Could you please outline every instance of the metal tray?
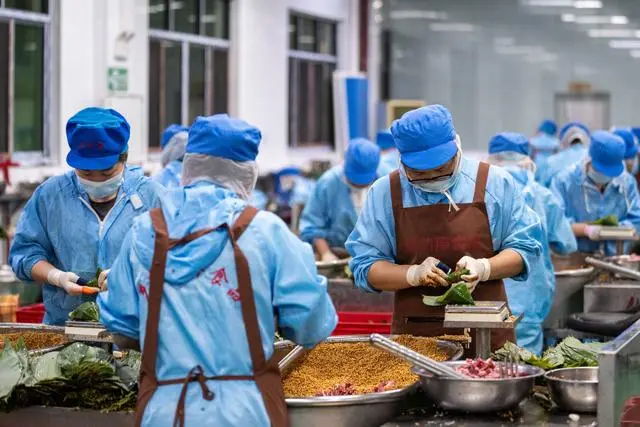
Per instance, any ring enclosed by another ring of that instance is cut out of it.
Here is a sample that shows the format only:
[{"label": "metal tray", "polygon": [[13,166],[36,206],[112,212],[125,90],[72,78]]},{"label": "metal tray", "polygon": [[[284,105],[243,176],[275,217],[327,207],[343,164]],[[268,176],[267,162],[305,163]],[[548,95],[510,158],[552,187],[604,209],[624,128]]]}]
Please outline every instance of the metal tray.
[{"label": "metal tray", "polygon": [[65,343],[55,346],[48,347],[40,349],[29,350],[29,355],[39,355],[61,349],[67,344],[68,340],[64,333],[64,327],[41,324],[19,323],[0,323],[0,334],[4,334],[26,332],[38,332],[57,333],[61,335],[65,338]]}]

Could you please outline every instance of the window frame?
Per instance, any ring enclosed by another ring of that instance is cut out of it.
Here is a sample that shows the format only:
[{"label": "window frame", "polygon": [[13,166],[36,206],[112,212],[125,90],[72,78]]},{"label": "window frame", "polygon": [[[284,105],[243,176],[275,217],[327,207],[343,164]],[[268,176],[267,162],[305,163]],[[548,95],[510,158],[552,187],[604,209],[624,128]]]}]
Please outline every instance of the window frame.
[{"label": "window frame", "polygon": [[[4,2],[0,2],[0,20],[9,23],[11,34],[15,35],[15,23],[43,27],[43,68],[42,145],[42,151],[15,151],[14,130],[14,118],[15,106],[14,102],[9,102],[8,121],[8,152],[3,154],[8,154],[15,160],[27,166],[34,166],[51,165],[55,161],[52,157],[53,151],[51,144],[51,100],[52,82],[51,78],[52,70],[52,18],[56,5],[56,1],[48,1],[47,14],[14,9],[4,8]],[[9,96],[11,101],[14,95],[15,61],[15,47],[10,47],[9,76]]]},{"label": "window frame", "polygon": [[[315,29],[314,51],[309,51],[290,48],[292,37],[290,33],[287,39],[288,44],[287,51],[287,63],[288,83],[289,93],[287,97],[287,124],[288,150],[326,150],[329,152],[335,153],[337,149],[335,131],[335,113],[333,110],[333,101],[331,107],[332,119],[328,121],[333,124],[330,130],[331,140],[327,141],[318,141],[318,143],[300,143],[297,134],[297,126],[292,127],[292,122],[291,118],[297,116],[290,111],[296,103],[291,101],[297,99],[299,94],[291,93],[292,88],[299,86],[297,81],[299,75],[291,76],[291,59],[298,60],[298,68],[301,62],[313,63],[330,64],[337,70],[339,66],[339,21],[311,15],[293,10],[289,10],[288,25],[291,26],[292,18],[301,18],[313,21]],[[319,23],[330,24],[333,26],[333,41],[334,53],[319,53],[319,48],[320,42],[318,38],[319,32]],[[296,40],[296,48],[297,46],[297,31],[293,38]],[[331,94],[333,94],[333,87],[331,87]]]}]

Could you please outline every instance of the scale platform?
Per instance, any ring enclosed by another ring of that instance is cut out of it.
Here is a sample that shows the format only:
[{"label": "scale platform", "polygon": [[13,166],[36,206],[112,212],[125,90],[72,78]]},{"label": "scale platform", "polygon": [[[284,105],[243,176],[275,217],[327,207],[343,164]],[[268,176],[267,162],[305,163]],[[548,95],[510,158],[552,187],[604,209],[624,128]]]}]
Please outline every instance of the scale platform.
[{"label": "scale platform", "polygon": [[[491,351],[491,329],[514,329],[522,318],[522,315],[516,316],[512,316],[505,302],[495,301],[476,301],[476,306],[465,306],[449,305],[445,306],[445,318],[443,324],[443,328],[466,328],[475,329],[476,333],[476,357],[489,358]],[[455,320],[451,320],[452,314],[455,314]],[[450,319],[447,319],[447,314],[450,314]]]},{"label": "scale platform", "polygon": [[72,321],[67,321],[65,324],[65,334],[69,340],[75,341],[92,342],[112,343],[113,339],[111,333],[107,331],[103,324],[96,322]]}]

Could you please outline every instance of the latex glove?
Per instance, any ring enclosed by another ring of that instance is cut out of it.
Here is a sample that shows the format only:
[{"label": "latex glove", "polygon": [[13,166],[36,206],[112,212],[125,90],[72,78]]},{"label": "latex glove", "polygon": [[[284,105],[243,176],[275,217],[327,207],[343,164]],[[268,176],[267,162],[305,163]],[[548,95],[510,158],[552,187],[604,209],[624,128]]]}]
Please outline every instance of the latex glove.
[{"label": "latex glove", "polygon": [[83,287],[77,284],[79,276],[74,273],[70,272],[64,272],[55,268],[53,268],[48,272],[47,276],[47,280],[49,284],[59,287],[63,289],[70,295],[83,295]]},{"label": "latex glove", "polygon": [[101,291],[106,291],[108,287],[108,275],[110,271],[110,269],[102,270],[98,278],[98,287],[99,287]]},{"label": "latex glove", "polygon": [[491,272],[491,267],[488,259],[477,259],[467,256],[463,256],[458,262],[456,268],[457,270],[465,268],[470,271],[470,275],[464,275],[461,277],[465,282],[469,291],[473,292],[478,283],[489,280]]},{"label": "latex glove", "polygon": [[321,255],[321,261],[324,262],[336,261],[340,259],[331,251],[327,251]]},{"label": "latex glove", "polygon": [[419,265],[413,265],[408,269],[406,277],[408,284],[414,287],[419,286],[428,286],[433,287],[448,286],[448,282],[446,280],[446,275],[442,270],[438,268],[439,260],[432,257],[428,257]]},{"label": "latex glove", "polygon": [[593,241],[597,241],[600,240],[600,236],[602,228],[601,226],[595,225],[586,225],[584,229],[585,234],[589,239]]}]

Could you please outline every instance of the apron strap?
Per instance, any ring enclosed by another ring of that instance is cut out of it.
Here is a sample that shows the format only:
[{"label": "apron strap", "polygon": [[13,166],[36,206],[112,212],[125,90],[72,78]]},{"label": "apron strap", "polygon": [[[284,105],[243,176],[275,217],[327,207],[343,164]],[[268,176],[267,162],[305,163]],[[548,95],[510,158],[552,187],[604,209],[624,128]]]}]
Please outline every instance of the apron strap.
[{"label": "apron strap", "polygon": [[475,203],[483,203],[485,200],[486,186],[487,184],[490,165],[484,162],[480,162],[478,170],[476,179],[476,183],[473,201]]},{"label": "apron strap", "polygon": [[394,212],[400,211],[403,207],[402,193],[401,182],[399,172],[397,169],[389,174],[390,185],[392,205]]}]

